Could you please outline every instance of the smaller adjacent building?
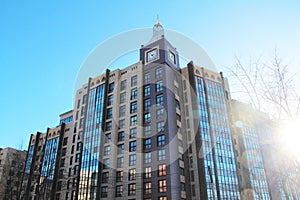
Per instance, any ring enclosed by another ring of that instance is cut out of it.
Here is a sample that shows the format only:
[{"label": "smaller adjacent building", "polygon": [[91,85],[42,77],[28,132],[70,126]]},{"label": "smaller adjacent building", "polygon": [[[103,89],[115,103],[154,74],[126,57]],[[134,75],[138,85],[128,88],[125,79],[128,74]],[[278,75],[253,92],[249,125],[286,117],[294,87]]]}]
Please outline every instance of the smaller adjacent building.
[{"label": "smaller adjacent building", "polygon": [[21,178],[23,173],[25,162],[27,152],[11,148],[7,147],[9,148],[0,149],[0,199],[6,200],[7,199],[13,200],[18,198],[21,188]]}]

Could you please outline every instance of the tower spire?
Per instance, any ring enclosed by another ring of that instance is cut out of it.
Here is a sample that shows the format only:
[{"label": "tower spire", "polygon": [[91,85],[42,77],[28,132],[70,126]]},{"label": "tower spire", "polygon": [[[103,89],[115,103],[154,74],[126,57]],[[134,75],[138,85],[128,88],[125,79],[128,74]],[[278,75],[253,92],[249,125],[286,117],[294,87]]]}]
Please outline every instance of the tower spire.
[{"label": "tower spire", "polygon": [[164,34],[164,30],[162,25],[161,24],[159,20],[159,15],[157,15],[157,17],[155,25],[153,27],[153,35],[150,41],[150,43],[151,43],[158,40],[162,38]]}]

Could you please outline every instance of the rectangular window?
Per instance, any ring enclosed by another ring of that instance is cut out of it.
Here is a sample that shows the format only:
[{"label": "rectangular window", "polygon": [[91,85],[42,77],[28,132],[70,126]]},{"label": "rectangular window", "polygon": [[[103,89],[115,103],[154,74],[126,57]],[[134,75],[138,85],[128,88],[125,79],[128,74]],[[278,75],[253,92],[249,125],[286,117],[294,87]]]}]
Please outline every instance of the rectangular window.
[{"label": "rectangular window", "polygon": [[156,115],[157,119],[163,119],[164,117],[164,108],[161,108],[156,110]]},{"label": "rectangular window", "polygon": [[122,171],[117,171],[116,174],[116,182],[122,182],[124,177],[124,172]]},{"label": "rectangular window", "polygon": [[126,92],[124,92],[120,94],[120,104],[127,102],[126,101]]},{"label": "rectangular window", "polygon": [[167,184],[166,180],[160,180],[158,183],[159,191],[160,193],[168,191],[167,190]]},{"label": "rectangular window", "polygon": [[159,165],[158,168],[158,176],[163,176],[167,175],[167,173],[166,164],[161,164],[163,165]]},{"label": "rectangular window", "polygon": [[138,92],[137,88],[135,88],[131,90],[131,95],[130,99],[132,100],[137,99]]},{"label": "rectangular window", "polygon": [[144,123],[146,123],[146,124],[151,122],[151,117],[150,113],[145,113],[144,116]]},{"label": "rectangular window", "polygon": [[102,188],[101,186],[101,197],[106,198],[108,195],[108,187],[107,186],[103,186]]},{"label": "rectangular window", "polygon": [[156,92],[161,92],[163,89],[163,81],[160,81],[156,82],[155,87],[156,85]]},{"label": "rectangular window", "polygon": [[119,120],[119,129],[124,129],[125,127],[125,119],[121,119],[123,120]]},{"label": "rectangular window", "polygon": [[146,85],[145,87],[144,85],[144,95],[145,97],[150,95],[150,85]]},{"label": "rectangular window", "polygon": [[131,78],[131,87],[133,87],[137,85],[137,75],[133,76]]},{"label": "rectangular window", "polygon": [[104,164],[103,168],[105,169],[109,169],[110,167],[110,159],[108,158],[103,160],[103,166]]},{"label": "rectangular window", "polygon": [[164,125],[165,125],[163,121],[162,122],[158,122],[157,125],[157,132],[163,132],[165,130]]},{"label": "rectangular window", "polygon": [[121,81],[121,91],[126,90],[127,82],[128,81],[125,80]]},{"label": "rectangular window", "polygon": [[146,150],[151,148],[151,138],[147,138],[149,139],[145,139],[144,142],[144,149],[146,149]]},{"label": "rectangular window", "polygon": [[151,192],[151,185],[152,187],[151,182],[147,182],[145,183],[144,184],[144,192],[147,196],[147,194],[151,194],[152,190]]},{"label": "rectangular window", "polygon": [[144,127],[144,132],[145,136],[147,136],[151,135],[151,126],[149,125]]},{"label": "rectangular window", "polygon": [[136,155],[135,154],[133,155],[129,155],[129,165],[132,166],[136,165]]},{"label": "rectangular window", "polygon": [[161,161],[166,159],[166,150],[164,149],[160,149],[162,150],[158,150],[158,161]]},{"label": "rectangular window", "polygon": [[137,116],[132,116],[130,120],[130,126],[134,126],[137,125]]},{"label": "rectangular window", "polygon": [[119,146],[118,144],[117,150],[118,155],[119,154],[123,154],[124,152],[124,144],[120,144]]},{"label": "rectangular window", "polygon": [[130,196],[131,195],[135,195],[136,193],[136,185],[134,182],[133,184],[129,184],[128,191],[128,195]]},{"label": "rectangular window", "polygon": [[102,183],[108,183],[109,176],[109,172],[106,172],[102,173]]},{"label": "rectangular window", "polygon": [[114,105],[113,104],[113,95],[109,95],[111,96],[108,96],[108,106]]},{"label": "rectangular window", "polygon": [[129,143],[129,151],[131,152],[136,151],[136,141],[133,141]]},{"label": "rectangular window", "polygon": [[131,115],[132,114],[137,112],[137,102],[133,102],[129,105],[131,106],[130,111]]},{"label": "rectangular window", "polygon": [[120,106],[119,115],[119,117],[125,117],[126,111],[126,106],[124,105],[122,106]]},{"label": "rectangular window", "polygon": [[162,68],[159,68],[155,70],[155,78],[157,79],[161,79],[162,78],[162,74],[163,72]]},{"label": "rectangular window", "polygon": [[105,146],[104,149],[104,155],[110,155],[110,146]]},{"label": "rectangular window", "polygon": [[128,180],[130,180],[131,181],[136,179],[136,169],[130,169],[129,172],[128,176]]},{"label": "rectangular window", "polygon": [[108,143],[109,143],[111,139],[111,133],[107,133],[106,135],[105,133],[105,139],[104,137],[105,141],[103,142]]},{"label": "rectangular window", "polygon": [[120,132],[118,134],[118,142],[123,141],[124,141],[125,135],[124,131]]},{"label": "rectangular window", "polygon": [[136,128],[132,128],[131,130],[130,128],[130,133],[129,137],[130,139],[135,138],[136,138],[137,130]]},{"label": "rectangular window", "polygon": [[117,158],[117,167],[120,168],[124,167],[124,157],[121,157]]},{"label": "rectangular window", "polygon": [[159,135],[161,136],[157,136],[157,146],[164,146],[165,144],[165,139],[166,141],[165,135]]},{"label": "rectangular window", "polygon": [[112,130],[112,122],[110,121],[111,122],[106,122],[106,131]]},{"label": "rectangular window", "polygon": [[108,91],[109,93],[113,92],[114,88],[114,83],[110,83],[109,86]]},{"label": "rectangular window", "polygon": [[145,99],[144,102],[144,111],[149,111],[151,106],[151,100],[149,99]]},{"label": "rectangular window", "polygon": [[144,178],[147,179],[151,178],[151,176],[152,172],[151,167],[146,167],[144,170]]},{"label": "rectangular window", "polygon": [[151,152],[147,153],[145,153],[144,156],[144,163],[151,163]]},{"label": "rectangular window", "polygon": [[150,73],[145,73],[144,78],[145,83],[150,83],[151,80],[149,79],[151,78]]},{"label": "rectangular window", "polygon": [[163,94],[159,94],[161,95],[157,95],[156,98],[156,105],[159,106],[163,106],[164,102],[162,101],[164,101],[163,96]]},{"label": "rectangular window", "polygon": [[107,114],[106,119],[111,119],[112,117],[112,108],[108,108],[110,109],[107,109]]},{"label": "rectangular window", "polygon": [[122,197],[123,193],[123,185],[120,185],[116,186],[116,197]]}]

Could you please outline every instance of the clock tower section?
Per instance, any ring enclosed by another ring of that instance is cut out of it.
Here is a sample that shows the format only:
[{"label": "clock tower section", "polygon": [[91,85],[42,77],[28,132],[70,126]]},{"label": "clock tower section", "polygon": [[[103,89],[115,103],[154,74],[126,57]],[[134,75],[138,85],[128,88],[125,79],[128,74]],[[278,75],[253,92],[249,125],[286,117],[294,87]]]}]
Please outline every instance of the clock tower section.
[{"label": "clock tower section", "polygon": [[[143,169],[151,169],[151,174],[152,194],[144,194],[143,199],[164,199],[173,200],[190,199],[189,193],[187,192],[189,187],[184,180],[188,180],[188,173],[184,166],[188,166],[187,162],[187,158],[184,154],[182,146],[185,142],[181,130],[185,130],[185,120],[181,120],[181,111],[183,114],[183,105],[180,107],[182,96],[182,88],[181,71],[179,65],[179,57],[177,51],[164,36],[164,30],[158,19],[153,28],[153,36],[147,45],[141,47],[140,52],[140,60],[143,66],[143,89],[142,108],[143,126],[144,130],[143,139],[151,141],[151,147],[143,148],[143,154],[151,157],[151,163],[143,163]],[[159,166],[165,166],[167,171],[163,174],[159,173]],[[159,143],[159,138],[164,138],[164,143]],[[144,179],[144,184],[149,184],[149,179]],[[185,191],[178,189],[185,188]],[[146,105],[151,105],[150,109]],[[152,132],[149,134],[149,129]]]}]

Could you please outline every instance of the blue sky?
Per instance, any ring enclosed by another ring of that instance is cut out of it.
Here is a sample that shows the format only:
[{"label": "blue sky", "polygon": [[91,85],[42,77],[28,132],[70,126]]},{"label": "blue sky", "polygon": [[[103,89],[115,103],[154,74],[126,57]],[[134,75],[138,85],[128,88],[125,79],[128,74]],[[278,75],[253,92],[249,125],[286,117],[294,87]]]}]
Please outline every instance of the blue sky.
[{"label": "blue sky", "polygon": [[1,113],[0,117],[1,125],[1,133],[0,148],[9,146],[19,148],[22,143],[23,148],[27,146],[30,134],[39,131],[45,132],[47,127],[53,127],[58,124],[59,114],[72,108],[74,83],[80,66],[91,51],[100,43],[112,36],[128,30],[153,26],[158,13],[164,28],[177,31],[191,38],[203,47],[221,71],[224,66],[234,65],[234,55],[245,57],[262,55],[266,57],[270,56],[276,47],[281,56],[290,64],[292,70],[297,71],[300,65],[299,53],[300,49],[300,3],[296,1],[260,1],[256,0],[242,1],[227,0],[223,1],[182,1],[92,1],[88,3],[81,1],[52,1],[47,3],[40,1],[17,1],[2,0],[0,4],[0,67]]}]

